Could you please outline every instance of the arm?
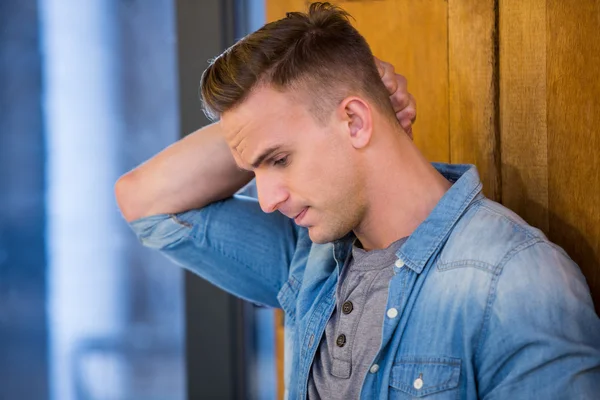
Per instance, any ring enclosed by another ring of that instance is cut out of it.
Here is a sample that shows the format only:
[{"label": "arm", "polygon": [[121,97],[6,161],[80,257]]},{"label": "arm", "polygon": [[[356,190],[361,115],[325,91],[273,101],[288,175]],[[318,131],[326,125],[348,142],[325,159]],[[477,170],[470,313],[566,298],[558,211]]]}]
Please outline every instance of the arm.
[{"label": "arm", "polygon": [[496,289],[492,295],[478,350],[476,354],[479,397],[483,399],[594,399],[600,392],[600,321],[595,313],[588,287],[580,270],[559,248],[547,242],[537,242],[519,251],[508,260],[499,275]]},{"label": "arm", "polygon": [[[255,302],[278,307],[277,295],[287,279],[289,267],[296,262],[304,262],[310,249],[310,241],[306,231],[295,226],[292,220],[279,213],[263,214],[256,199],[238,195],[231,197],[252,178],[252,174],[238,169],[217,123],[201,129],[176,143],[120,178],[115,187],[117,201],[122,213],[144,245],[158,250],[173,261],[234,295]],[[393,68],[387,68],[380,73],[393,98],[407,99],[406,86],[392,84],[402,77],[394,74]],[[414,110],[414,104],[400,101],[392,101],[396,110],[399,103]]]},{"label": "arm", "polygon": [[[210,203],[230,197],[253,178],[253,174],[238,168],[222,135],[219,124],[215,123],[198,130],[170,146],[152,158],[121,177],[115,185],[116,198],[123,217],[129,222],[152,215],[163,214],[174,214],[185,211],[204,207]],[[407,79],[393,71],[395,66],[374,58],[382,80],[390,93],[390,99],[398,120],[408,135],[412,138],[412,126],[416,117],[416,106],[414,97],[408,91]]]},{"label": "arm", "polygon": [[238,169],[217,123],[198,130],[172,145],[119,179],[115,187],[117,201],[123,215],[143,244],[160,252],[175,263],[191,271],[217,286],[237,296],[256,303],[278,307],[277,295],[287,279],[288,270],[298,252],[298,233],[292,221],[280,213],[264,214],[255,199],[242,196],[232,196],[252,178],[252,174]]},{"label": "arm", "polygon": [[238,168],[223,137],[218,122],[197,131],[170,146],[146,162],[121,177],[114,186],[118,204],[125,219],[129,222],[152,215],[163,214],[174,214],[188,210],[201,208],[211,203],[231,196],[252,179],[253,174]]},{"label": "arm", "polygon": [[[117,203],[125,219],[129,222],[148,216],[160,214],[173,214],[189,210],[201,208],[213,202],[230,197],[253,178],[253,174],[238,168],[222,135],[219,124],[216,123],[198,130],[170,146],[152,158],[121,177],[115,185]],[[395,73],[393,66],[375,58],[382,80],[390,93],[390,99],[399,121],[408,134],[412,137],[412,124],[416,117],[416,104],[413,96],[408,93],[406,78]]]}]

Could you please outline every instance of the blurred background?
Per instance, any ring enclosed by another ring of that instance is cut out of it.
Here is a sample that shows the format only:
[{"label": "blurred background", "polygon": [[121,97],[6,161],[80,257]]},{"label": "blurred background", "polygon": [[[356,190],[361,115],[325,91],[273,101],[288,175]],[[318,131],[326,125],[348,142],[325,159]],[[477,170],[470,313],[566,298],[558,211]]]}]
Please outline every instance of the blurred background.
[{"label": "blurred background", "polygon": [[[287,11],[306,10],[307,0],[0,0],[0,400],[249,399],[282,399],[283,390],[282,314],[237,300],[141,246],[119,214],[112,188],[118,177],[174,141],[206,124],[198,96],[199,79],[209,60],[266,21],[282,18]],[[487,196],[511,208],[567,251],[583,270],[598,311],[600,303],[600,0],[559,1],[555,0],[350,0],[334,2],[353,14],[355,26],[366,37],[375,55],[393,64],[407,79],[418,104],[418,121],[414,128],[415,143],[431,161],[476,164]],[[243,190],[253,195],[252,184]]]},{"label": "blurred background", "polygon": [[182,136],[206,124],[197,95],[200,74],[213,58],[240,37],[264,24],[264,1],[89,0],[84,2],[59,0],[0,1],[0,400],[31,400],[240,398],[275,399],[276,389],[274,312],[241,302],[208,285],[140,245],[118,212],[112,188],[118,177]]}]

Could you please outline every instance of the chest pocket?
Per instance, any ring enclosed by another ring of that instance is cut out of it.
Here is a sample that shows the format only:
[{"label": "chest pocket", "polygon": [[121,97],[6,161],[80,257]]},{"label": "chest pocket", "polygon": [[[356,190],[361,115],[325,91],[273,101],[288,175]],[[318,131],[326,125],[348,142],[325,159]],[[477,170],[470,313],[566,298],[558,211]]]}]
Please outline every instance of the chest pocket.
[{"label": "chest pocket", "polygon": [[444,399],[459,399],[459,382],[461,366],[461,360],[457,358],[445,357],[422,357],[414,356],[412,357],[402,357],[396,360],[392,368],[392,373],[390,379],[390,399],[398,400],[403,399],[420,398],[441,400]]}]

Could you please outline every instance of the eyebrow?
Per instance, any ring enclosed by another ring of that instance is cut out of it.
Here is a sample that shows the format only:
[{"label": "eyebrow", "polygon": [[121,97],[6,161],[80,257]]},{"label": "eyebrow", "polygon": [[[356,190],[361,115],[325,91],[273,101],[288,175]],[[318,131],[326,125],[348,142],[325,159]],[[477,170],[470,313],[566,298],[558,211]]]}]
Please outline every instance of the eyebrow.
[{"label": "eyebrow", "polygon": [[265,150],[257,157],[255,161],[251,163],[252,168],[256,169],[257,168],[264,162],[266,158],[270,156],[273,153],[277,151],[281,148],[281,145],[276,145],[270,147]]}]

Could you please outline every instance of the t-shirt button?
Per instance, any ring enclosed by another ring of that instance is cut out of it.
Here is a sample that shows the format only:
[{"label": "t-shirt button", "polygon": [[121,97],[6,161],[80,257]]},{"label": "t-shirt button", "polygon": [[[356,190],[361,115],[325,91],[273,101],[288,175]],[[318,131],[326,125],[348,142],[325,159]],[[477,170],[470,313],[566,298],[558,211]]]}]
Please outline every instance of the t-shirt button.
[{"label": "t-shirt button", "polygon": [[398,313],[397,309],[395,308],[391,308],[387,310],[387,316],[392,319],[396,317],[397,317]]},{"label": "t-shirt button", "polygon": [[373,364],[370,369],[370,373],[374,373],[373,374],[377,373],[379,369],[379,365],[377,364]]},{"label": "t-shirt button", "polygon": [[353,308],[353,303],[350,301],[346,301],[342,306],[342,312],[345,314],[349,314],[352,312]]}]

